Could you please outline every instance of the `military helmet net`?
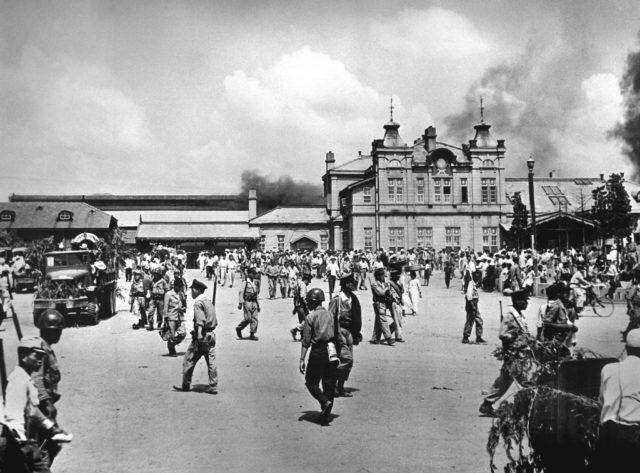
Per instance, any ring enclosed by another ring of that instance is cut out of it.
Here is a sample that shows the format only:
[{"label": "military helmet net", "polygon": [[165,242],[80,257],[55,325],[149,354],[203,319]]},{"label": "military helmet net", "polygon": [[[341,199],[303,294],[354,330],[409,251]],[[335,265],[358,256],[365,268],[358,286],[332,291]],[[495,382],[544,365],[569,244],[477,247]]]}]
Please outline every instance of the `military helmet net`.
[{"label": "military helmet net", "polygon": [[41,314],[39,318],[39,327],[46,329],[62,329],[65,327],[65,323],[63,315],[59,312],[55,310],[48,309]]}]

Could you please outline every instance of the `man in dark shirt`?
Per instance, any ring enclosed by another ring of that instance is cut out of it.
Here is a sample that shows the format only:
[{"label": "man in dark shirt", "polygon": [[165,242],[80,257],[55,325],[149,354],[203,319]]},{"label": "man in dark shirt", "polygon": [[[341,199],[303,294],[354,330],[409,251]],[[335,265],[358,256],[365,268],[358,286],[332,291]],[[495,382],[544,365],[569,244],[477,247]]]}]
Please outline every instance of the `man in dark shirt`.
[{"label": "man in dark shirt", "polygon": [[[325,298],[322,289],[314,288],[307,293],[306,302],[310,313],[306,316],[303,326],[303,334],[299,368],[301,373],[305,375],[305,384],[312,396],[320,403],[321,411],[317,421],[321,424],[327,425],[333,405],[334,392],[336,384],[336,369],[338,362],[335,345],[335,317],[321,305]],[[309,363],[305,371],[305,358],[310,347]],[[321,380],[323,389],[319,387]]]}]

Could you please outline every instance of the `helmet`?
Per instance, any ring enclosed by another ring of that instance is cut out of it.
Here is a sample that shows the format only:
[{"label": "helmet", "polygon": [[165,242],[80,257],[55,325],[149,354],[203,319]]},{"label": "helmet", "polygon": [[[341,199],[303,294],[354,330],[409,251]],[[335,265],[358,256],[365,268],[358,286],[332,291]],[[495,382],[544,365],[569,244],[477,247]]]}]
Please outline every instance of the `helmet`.
[{"label": "helmet", "polygon": [[321,289],[317,288],[311,288],[313,289],[309,290],[306,296],[306,300],[309,301],[321,302],[325,301],[325,297],[324,293]]},{"label": "helmet", "polygon": [[64,318],[62,314],[56,310],[50,309],[46,309],[40,316],[38,320],[38,324],[39,328],[44,329],[62,329],[65,327],[65,323]]}]

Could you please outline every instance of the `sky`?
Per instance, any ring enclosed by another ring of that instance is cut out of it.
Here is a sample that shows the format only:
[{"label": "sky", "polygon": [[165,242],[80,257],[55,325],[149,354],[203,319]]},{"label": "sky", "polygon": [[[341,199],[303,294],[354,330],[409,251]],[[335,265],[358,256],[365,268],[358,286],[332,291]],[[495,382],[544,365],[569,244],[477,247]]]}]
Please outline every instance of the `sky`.
[{"label": "sky", "polygon": [[473,126],[480,120],[480,96],[494,137],[505,139],[507,150],[505,164],[509,176],[525,176],[528,156],[536,159],[536,174],[572,177],[634,171],[617,140],[610,138],[612,128],[625,116],[620,86],[628,54],[639,49],[640,4],[637,0],[601,1],[484,0],[418,1],[135,1],[20,1],[0,0],[0,200],[12,194],[84,194],[95,193],[166,194],[239,193],[242,171],[253,170],[274,180],[282,176],[320,184],[326,152],[332,150],[338,165],[370,151],[372,140],[382,138],[392,96],[403,140],[412,144],[430,124],[437,128],[438,140],[457,145],[473,138]]}]

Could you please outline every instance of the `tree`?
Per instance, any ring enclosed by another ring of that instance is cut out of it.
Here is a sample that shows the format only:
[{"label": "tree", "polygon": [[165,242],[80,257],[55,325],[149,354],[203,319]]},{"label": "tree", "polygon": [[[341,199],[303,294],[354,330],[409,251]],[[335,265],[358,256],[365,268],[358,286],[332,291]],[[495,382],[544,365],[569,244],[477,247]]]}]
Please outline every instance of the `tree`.
[{"label": "tree", "polygon": [[603,247],[605,239],[615,237],[617,245],[619,245],[620,239],[629,235],[632,231],[636,223],[634,218],[631,215],[631,208],[630,199],[626,190],[623,184],[624,180],[622,176],[618,174],[612,174],[603,186],[598,187],[592,191],[594,202],[591,213],[592,219],[596,221],[598,234],[603,240]]},{"label": "tree", "polygon": [[520,251],[523,236],[527,235],[528,215],[528,211],[525,205],[523,204],[520,192],[515,192],[513,196],[510,200],[513,206],[513,219],[510,231],[513,237],[517,240],[518,248]]}]

